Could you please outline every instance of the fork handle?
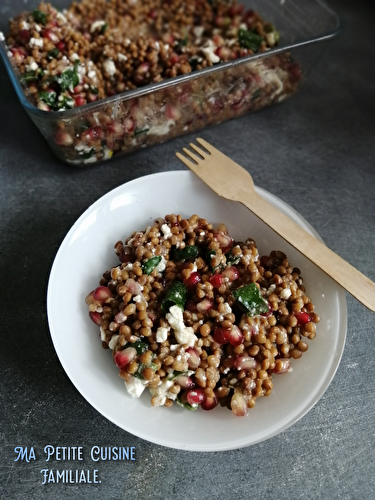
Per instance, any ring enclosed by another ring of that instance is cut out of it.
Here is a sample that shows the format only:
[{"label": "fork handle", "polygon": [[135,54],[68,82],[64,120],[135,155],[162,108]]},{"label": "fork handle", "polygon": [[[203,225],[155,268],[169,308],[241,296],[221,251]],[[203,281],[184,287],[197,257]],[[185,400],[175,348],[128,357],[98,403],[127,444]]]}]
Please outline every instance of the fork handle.
[{"label": "fork handle", "polygon": [[268,202],[257,193],[252,193],[251,197],[243,197],[239,201],[254,213],[254,214],[306,257],[320,268],[328,275],[370,310],[375,312],[375,283],[368,278],[314,237],[308,233],[291,219]]}]

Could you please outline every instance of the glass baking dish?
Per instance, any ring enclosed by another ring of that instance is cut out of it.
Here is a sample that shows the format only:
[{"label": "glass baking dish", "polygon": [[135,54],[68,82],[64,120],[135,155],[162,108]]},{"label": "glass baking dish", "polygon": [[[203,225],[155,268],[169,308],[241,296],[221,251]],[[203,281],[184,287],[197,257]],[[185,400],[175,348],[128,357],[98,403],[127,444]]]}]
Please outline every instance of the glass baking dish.
[{"label": "glass baking dish", "polygon": [[[244,0],[239,3],[258,12],[266,20],[272,23],[280,33],[280,41],[278,46],[264,52],[223,63],[115,95],[92,103],[62,111],[44,111],[35,106],[28,97],[26,88],[20,82],[18,71],[13,64],[4,41],[0,41],[0,53],[21,104],[60,160],[75,166],[92,164],[159,143],[186,133],[190,133],[281,101],[295,93],[310,71],[326,42],[334,37],[339,29],[339,18],[320,0]],[[8,30],[7,19],[25,10],[24,0],[14,0],[10,7],[3,8],[0,28],[5,34]],[[68,7],[71,1],[56,0],[53,5],[60,9]],[[26,2],[28,12],[38,7],[39,0]]]}]

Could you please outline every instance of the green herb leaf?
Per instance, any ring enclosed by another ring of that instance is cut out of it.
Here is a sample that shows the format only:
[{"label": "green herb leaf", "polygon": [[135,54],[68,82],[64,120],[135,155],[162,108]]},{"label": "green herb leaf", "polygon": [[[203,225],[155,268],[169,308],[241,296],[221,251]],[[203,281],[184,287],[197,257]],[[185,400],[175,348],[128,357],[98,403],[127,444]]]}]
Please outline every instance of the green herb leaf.
[{"label": "green herb leaf", "polygon": [[197,246],[192,245],[188,245],[181,249],[176,248],[173,255],[175,260],[182,261],[190,259],[195,259],[199,254],[199,250]]},{"label": "green herb leaf", "polygon": [[47,20],[47,18],[46,14],[37,9],[35,9],[32,13],[34,20],[38,23],[42,23],[40,24],[45,25]]},{"label": "green herb leaf", "polygon": [[69,90],[67,89],[73,90],[79,83],[79,78],[75,68],[73,69],[69,68],[63,72],[57,80],[60,85],[62,91]]},{"label": "green herb leaf", "polygon": [[237,301],[244,306],[247,311],[248,316],[254,316],[268,312],[268,304],[261,294],[255,283],[251,283],[232,291],[232,294]]},{"label": "green herb leaf", "polygon": [[138,356],[142,355],[144,352],[148,350],[148,344],[142,341],[137,341],[133,343],[130,346],[135,348]]},{"label": "green herb leaf", "polygon": [[146,126],[142,128],[136,128],[134,131],[134,136],[137,136],[141,134],[147,134],[149,130],[149,128],[150,127]]},{"label": "green herb leaf", "polygon": [[73,98],[71,96],[61,95],[57,98],[57,108],[58,110],[65,109],[69,109],[73,108],[75,103],[74,102]]},{"label": "green herb leaf", "polygon": [[59,49],[55,47],[55,48],[49,51],[48,50],[47,57],[49,59],[53,59],[57,58],[57,57],[59,53]]},{"label": "green herb leaf", "polygon": [[166,314],[173,305],[177,305],[179,307],[183,310],[185,305],[187,294],[187,287],[182,283],[178,281],[173,281],[168,290],[167,291],[166,295],[161,304],[162,313]]},{"label": "green herb leaf", "polygon": [[26,82],[34,81],[38,79],[36,72],[37,71],[28,71],[24,73],[23,73],[21,78],[22,78],[23,81]]},{"label": "green herb leaf", "polygon": [[198,406],[198,404],[194,403],[195,404],[191,405],[187,402],[182,402],[180,398],[178,397],[177,396],[176,402],[178,405],[190,411],[194,411],[197,410]]},{"label": "green herb leaf", "polygon": [[56,92],[52,91],[51,92],[45,91],[40,91],[39,93],[38,91],[38,95],[41,100],[51,107],[55,107],[56,105],[56,99],[57,95]]},{"label": "green herb leaf", "polygon": [[263,40],[263,37],[249,30],[238,29],[238,35],[239,43],[241,47],[251,49],[254,53],[258,51]]},{"label": "green herb leaf", "polygon": [[238,264],[241,258],[242,254],[236,255],[237,256],[232,255],[232,249],[225,254],[226,256],[226,261],[227,265],[233,265]]},{"label": "green herb leaf", "polygon": [[152,272],[158,265],[161,261],[161,256],[156,256],[147,260],[142,266],[142,270],[144,274],[150,275]]}]

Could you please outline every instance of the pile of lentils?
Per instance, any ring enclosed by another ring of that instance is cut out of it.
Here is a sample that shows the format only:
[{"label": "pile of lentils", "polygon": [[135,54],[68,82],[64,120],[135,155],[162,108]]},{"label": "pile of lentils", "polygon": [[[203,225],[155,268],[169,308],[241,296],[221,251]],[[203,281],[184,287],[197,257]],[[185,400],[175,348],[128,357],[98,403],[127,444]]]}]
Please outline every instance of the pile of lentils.
[{"label": "pile of lentils", "polygon": [[173,214],[158,219],[143,231],[136,231],[124,241],[119,241],[114,245],[119,262],[103,274],[99,284],[86,298],[90,317],[99,328],[103,347],[112,349],[113,359],[130,395],[138,398],[147,387],[151,395],[151,405],[171,407],[174,402],[189,410],[211,410],[219,404],[230,409],[237,416],[245,416],[254,405],[257,398],[270,395],[273,388],[273,375],[288,373],[291,369],[291,361],[300,358],[308,348],[308,341],[314,339],[319,318],[310,299],[306,294],[300,270],[292,266],[283,252],[274,250],[268,255],[260,256],[254,240],[250,238],[243,242],[234,240],[223,223],[215,227],[205,219],[195,215],[188,218]]},{"label": "pile of lentils", "polygon": [[224,62],[268,50],[277,44],[279,35],[272,24],[265,22],[254,10],[246,10],[234,0],[148,0],[144,1],[128,0],[83,0],[79,2],[73,2],[69,8],[60,12],[49,3],[40,3],[37,9],[23,13],[10,21],[10,30],[6,38],[8,53],[13,59],[20,72],[22,81],[28,88],[28,93],[40,109],[53,111],[68,109],[149,84]]}]

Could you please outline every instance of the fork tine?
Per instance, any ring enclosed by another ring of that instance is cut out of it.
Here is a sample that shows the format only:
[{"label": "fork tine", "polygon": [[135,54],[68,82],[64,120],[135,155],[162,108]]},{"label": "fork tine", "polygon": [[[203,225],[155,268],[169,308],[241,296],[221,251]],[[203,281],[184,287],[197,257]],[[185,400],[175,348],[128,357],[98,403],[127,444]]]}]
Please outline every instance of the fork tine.
[{"label": "fork tine", "polygon": [[176,156],[190,169],[193,169],[196,165],[194,164],[185,157],[185,156],[178,152],[176,152]]},{"label": "fork tine", "polygon": [[217,151],[213,146],[203,139],[201,138],[196,138],[197,142],[198,142],[210,153],[215,150]]},{"label": "fork tine", "polygon": [[197,156],[188,149],[187,148],[183,148],[183,151],[192,159],[198,164],[203,160]]},{"label": "fork tine", "polygon": [[205,152],[193,143],[189,143],[190,147],[192,148],[204,159],[208,157],[208,153]]}]

